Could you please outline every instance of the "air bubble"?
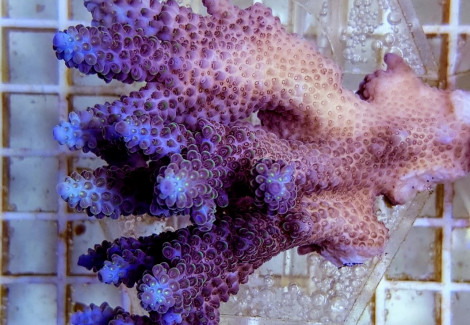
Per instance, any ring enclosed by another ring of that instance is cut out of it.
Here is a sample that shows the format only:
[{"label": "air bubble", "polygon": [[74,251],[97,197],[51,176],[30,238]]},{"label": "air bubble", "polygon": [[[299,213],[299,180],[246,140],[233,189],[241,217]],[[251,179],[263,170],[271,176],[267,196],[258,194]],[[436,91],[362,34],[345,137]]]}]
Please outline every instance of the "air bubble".
[{"label": "air bubble", "polygon": [[384,40],[387,45],[389,46],[393,45],[394,41],[395,43],[395,38],[393,34],[389,33],[388,32],[385,36]]},{"label": "air bubble", "polygon": [[399,13],[395,12],[391,12],[387,17],[387,21],[392,25],[396,25],[400,23],[401,21],[401,15]]},{"label": "air bubble", "polygon": [[383,44],[382,41],[378,40],[371,42],[371,48],[376,51],[381,49],[383,48]]}]

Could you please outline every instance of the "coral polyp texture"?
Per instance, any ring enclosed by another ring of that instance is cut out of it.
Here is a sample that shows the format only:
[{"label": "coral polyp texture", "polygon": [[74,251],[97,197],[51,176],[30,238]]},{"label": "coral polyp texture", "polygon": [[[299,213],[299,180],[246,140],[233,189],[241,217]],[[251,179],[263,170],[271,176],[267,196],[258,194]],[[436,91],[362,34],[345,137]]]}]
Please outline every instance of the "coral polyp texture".
[{"label": "coral polyp texture", "polygon": [[[72,324],[219,324],[219,303],[227,301],[254,270],[280,252],[295,247],[302,253],[316,252],[338,266],[360,263],[383,252],[389,235],[387,228],[374,217],[373,200],[381,194],[394,204],[405,203],[418,191],[431,189],[434,184],[463,177],[470,169],[470,95],[462,91],[445,91],[432,88],[421,82],[401,58],[393,54],[385,55],[387,69],[366,76],[357,93],[342,88],[340,68],[317,51],[314,44],[286,31],[270,9],[259,3],[242,10],[226,0],[202,0],[209,15],[201,16],[171,0],[163,3],[153,0],[86,0],[85,5],[93,17],[91,27],[79,25],[56,34],[52,42],[56,54],[67,66],[88,74],[95,74],[107,82],[116,79],[125,83],[146,82],[141,89],[119,99],[72,113],[53,130],[55,138],[70,149],[93,153],[107,162],[105,167],[73,174],[58,186],[58,193],[74,208],[97,218],[144,214],[162,218],[189,215],[193,224],[184,229],[138,238],[119,238],[112,242],[104,241],[79,258],[79,264],[96,272],[101,282],[137,288],[139,299],[148,316],[131,315],[119,307],[92,305],[72,317]],[[246,119],[256,112],[261,125],[253,126]]]}]

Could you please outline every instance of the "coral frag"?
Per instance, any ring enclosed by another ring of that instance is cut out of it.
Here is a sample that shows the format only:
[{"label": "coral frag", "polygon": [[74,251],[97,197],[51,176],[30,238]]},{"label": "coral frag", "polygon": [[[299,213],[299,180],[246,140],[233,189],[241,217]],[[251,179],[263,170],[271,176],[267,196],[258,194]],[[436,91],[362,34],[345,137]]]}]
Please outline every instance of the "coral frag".
[{"label": "coral frag", "polygon": [[[107,82],[116,79],[126,83],[146,82],[142,88],[111,103],[107,102],[70,115],[54,129],[55,139],[73,150],[91,151],[109,164],[92,172],[74,173],[58,186],[58,192],[71,206],[98,218],[145,213],[159,217],[190,215],[193,225],[176,231],[138,238],[121,238],[97,245],[80,258],[79,264],[96,272],[102,282],[136,287],[142,306],[149,312],[148,316],[130,315],[121,308],[93,305],[73,315],[72,324],[217,324],[219,320],[218,306],[230,297],[257,267],[280,252],[298,246],[300,253],[317,252],[338,266],[360,263],[382,252],[388,237],[387,229],[373,215],[373,200],[378,195],[385,195],[392,203],[399,204],[411,199],[417,191],[429,189],[436,183],[455,180],[469,172],[470,107],[469,93],[432,89],[421,82],[399,56],[389,54],[384,58],[389,68],[367,76],[356,94],[342,88],[340,68],[318,52],[313,44],[287,32],[269,9],[258,3],[242,11],[228,1],[202,0],[210,15],[200,16],[170,0],[163,3],[153,0],[85,0],[85,6],[93,16],[92,27],[77,25],[55,35],[53,45],[59,59],[86,74],[96,74]],[[245,119],[256,112],[262,125],[254,126]]]}]

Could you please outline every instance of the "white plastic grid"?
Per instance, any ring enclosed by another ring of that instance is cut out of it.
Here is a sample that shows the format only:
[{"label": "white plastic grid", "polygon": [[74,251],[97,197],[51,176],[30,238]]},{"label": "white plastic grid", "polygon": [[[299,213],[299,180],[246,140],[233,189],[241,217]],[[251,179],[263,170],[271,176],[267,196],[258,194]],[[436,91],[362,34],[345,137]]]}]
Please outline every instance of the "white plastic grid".
[{"label": "white plastic grid", "polygon": [[[36,15],[21,17],[21,7],[17,17],[8,17],[8,6],[22,1],[12,0],[2,0],[0,19],[0,35],[2,71],[1,83],[3,139],[0,148],[3,196],[0,229],[2,235],[0,263],[3,267],[0,282],[2,289],[2,324],[50,324],[53,318],[58,325],[65,324],[70,307],[68,298],[80,293],[82,283],[99,283],[84,272],[71,276],[76,270],[68,262],[72,253],[68,239],[80,232],[85,223],[89,230],[94,227],[83,214],[70,213],[64,202],[55,196],[55,190],[39,177],[47,176],[46,169],[35,169],[38,160],[50,159],[49,172],[53,170],[55,179],[50,180],[51,185],[62,179],[69,171],[68,166],[77,155],[56,146],[42,142],[37,146],[38,135],[31,128],[38,125],[20,125],[20,130],[13,130],[10,126],[13,118],[10,109],[23,109],[12,105],[12,98],[17,95],[28,99],[50,97],[44,104],[45,109],[50,100],[56,103],[52,113],[53,123],[67,115],[75,96],[93,96],[90,103],[101,102],[93,80],[85,77],[82,83],[79,75],[70,71],[60,62],[56,62],[51,49],[48,63],[38,62],[35,57],[41,58],[42,51],[26,44],[12,44],[11,34],[46,33],[40,37],[52,36],[56,30],[80,23],[86,23],[82,1],[38,0],[24,2],[29,6],[33,6]],[[375,324],[400,324],[401,310],[411,302],[418,306],[414,320],[422,323],[463,324],[467,321],[463,315],[470,304],[470,279],[468,272],[464,282],[453,276],[454,251],[458,247],[463,247],[463,256],[470,260],[470,247],[466,228],[470,227],[468,210],[464,212],[466,218],[454,219],[453,210],[456,201],[452,185],[446,184],[437,194],[437,202],[442,201],[442,211],[436,211],[436,215],[420,218],[415,222],[415,227],[437,230],[436,240],[435,272],[433,280],[394,280],[384,277],[377,289],[370,317],[364,317],[362,322],[368,323],[371,318]],[[460,10],[469,0],[442,1],[445,24],[435,23],[422,26],[426,34],[443,36],[447,40],[444,77],[448,87],[462,87],[455,70],[459,57],[459,48],[462,35],[470,35],[470,25],[461,25],[458,20],[464,16]],[[31,265],[23,258],[8,256],[10,248],[5,246],[7,238],[10,245],[19,243],[22,247],[25,258],[37,256],[56,263]],[[117,96],[128,91],[118,83],[103,87],[100,82],[100,95]],[[9,59],[29,66],[32,70],[17,79],[13,78]],[[96,290],[103,296],[108,289],[112,304],[126,305],[111,287],[98,285]],[[14,145],[9,140],[16,131],[20,134],[29,134],[30,140]],[[44,204],[35,208],[34,197],[43,198],[46,194],[52,196],[48,198],[49,209],[42,211]],[[32,193],[27,202],[20,194],[37,186],[38,193]],[[467,179],[456,186],[456,192],[469,187]],[[92,242],[98,242],[101,230],[96,227]],[[15,182],[17,189],[10,189],[12,172],[16,178]],[[50,239],[35,238],[35,234],[50,234]],[[53,256],[45,254],[44,248],[53,249]],[[467,239],[467,243],[452,242],[461,237]],[[39,109],[28,114],[47,115]],[[28,121],[25,117],[18,116],[18,123]],[[75,160],[77,166],[87,163],[83,160]],[[24,183],[17,181],[20,176],[26,177]],[[456,235],[456,230],[462,230],[464,234]],[[24,53],[30,62],[22,60]],[[28,205],[29,209],[22,209],[20,205]],[[19,53],[11,50],[17,45]],[[24,236],[31,239],[24,243]],[[88,285],[85,290],[94,291]],[[43,46],[50,49],[46,41]],[[7,206],[13,202],[18,206]],[[53,12],[57,14],[43,14]]]}]

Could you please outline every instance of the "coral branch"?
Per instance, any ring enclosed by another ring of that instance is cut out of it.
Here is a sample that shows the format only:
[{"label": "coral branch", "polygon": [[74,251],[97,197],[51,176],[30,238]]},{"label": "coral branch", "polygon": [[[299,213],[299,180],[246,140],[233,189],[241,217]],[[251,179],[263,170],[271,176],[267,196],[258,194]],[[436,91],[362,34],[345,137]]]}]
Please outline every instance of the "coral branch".
[{"label": "coral branch", "polygon": [[[272,217],[257,213],[245,212],[231,215],[218,215],[211,232],[204,232],[198,227],[193,226],[170,233],[164,233],[159,236],[142,237],[137,240],[126,238],[118,239],[113,243],[105,242],[81,258],[80,263],[98,272],[101,281],[116,284],[123,283],[129,286],[137,285],[142,306],[148,311],[163,315],[169,312],[180,315],[185,324],[201,323],[198,304],[209,304],[204,308],[218,308],[221,302],[226,302],[231,294],[237,294],[240,283],[245,283],[251,273],[273,255],[310,240],[314,224],[304,213],[292,213],[282,218]],[[161,256],[155,256],[155,252],[161,252]],[[97,254],[105,254],[98,258]]]}]

